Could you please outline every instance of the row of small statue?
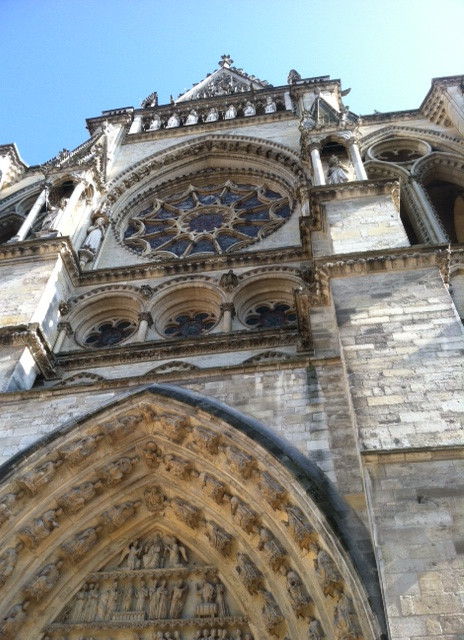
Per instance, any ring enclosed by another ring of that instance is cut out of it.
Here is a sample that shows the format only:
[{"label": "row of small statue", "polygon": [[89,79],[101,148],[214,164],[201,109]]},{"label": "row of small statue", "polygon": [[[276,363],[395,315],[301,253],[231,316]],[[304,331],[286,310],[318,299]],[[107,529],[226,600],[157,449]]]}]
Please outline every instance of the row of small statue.
[{"label": "row of small statue", "polygon": [[[192,640],[253,640],[253,636],[248,632],[243,633],[242,629],[238,629],[231,634],[226,628],[213,628],[198,630],[192,635]],[[166,632],[158,631],[154,632],[150,635],[135,634],[134,640],[182,640],[181,634],[177,630],[173,632]]]},{"label": "row of small statue", "polygon": [[[195,109],[192,108],[181,124],[185,126],[194,125],[200,123],[200,117]],[[181,119],[178,114],[173,113],[164,124],[166,129],[179,127],[181,123]],[[228,105],[226,110],[222,114],[223,120],[231,120],[237,118],[237,108],[233,105]],[[206,116],[203,120],[205,123],[218,121],[220,114],[217,108],[211,107]],[[147,130],[152,131],[161,129],[163,125],[163,121],[157,113],[153,118]],[[264,114],[270,114],[276,112],[277,108],[276,104],[269,95],[264,106]],[[243,110],[243,116],[248,117],[256,115],[256,108],[251,101],[247,101]]]},{"label": "row of small statue", "polygon": [[147,569],[170,568],[176,568],[188,565],[188,557],[186,548],[178,542],[176,538],[172,536],[162,538],[160,534],[156,534],[153,538],[142,544],[138,539],[128,545],[121,555],[118,566],[130,570]]},{"label": "row of small statue", "polygon": [[[65,612],[64,621],[73,624],[110,620],[117,614],[123,614],[127,612],[139,613],[141,618],[152,620],[175,619],[181,618],[184,607],[190,587],[184,580],[180,579],[169,585],[167,580],[152,580],[148,582],[142,578],[134,584],[133,580],[124,579],[120,584],[116,578],[112,584],[101,587],[96,583],[88,583],[76,595],[71,606]],[[229,617],[229,610],[225,596],[225,587],[219,580],[211,581],[203,579],[201,583],[196,584],[196,593],[200,600],[196,606],[195,617]]]}]

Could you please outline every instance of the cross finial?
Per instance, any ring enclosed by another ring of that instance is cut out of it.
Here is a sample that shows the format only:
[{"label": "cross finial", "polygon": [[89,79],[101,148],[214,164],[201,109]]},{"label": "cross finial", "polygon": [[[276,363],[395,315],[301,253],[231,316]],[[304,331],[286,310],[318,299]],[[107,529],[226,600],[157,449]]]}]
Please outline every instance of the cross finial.
[{"label": "cross finial", "polygon": [[230,54],[225,54],[221,56],[221,60],[218,62],[219,66],[223,67],[228,68],[232,65],[234,61],[231,59]]}]

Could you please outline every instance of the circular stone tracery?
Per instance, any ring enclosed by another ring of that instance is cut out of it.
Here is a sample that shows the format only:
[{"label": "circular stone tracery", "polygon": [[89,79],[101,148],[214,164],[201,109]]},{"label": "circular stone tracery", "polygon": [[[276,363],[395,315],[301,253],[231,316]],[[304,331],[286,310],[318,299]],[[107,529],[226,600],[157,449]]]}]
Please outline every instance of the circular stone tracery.
[{"label": "circular stone tracery", "polygon": [[96,348],[112,346],[125,340],[135,332],[136,328],[135,323],[127,319],[114,319],[101,322],[90,329],[87,333],[84,339],[85,346]]},{"label": "circular stone tracery", "polygon": [[292,215],[289,198],[265,186],[258,186],[247,184],[236,184],[228,181],[220,185],[202,187],[190,186],[186,191],[161,199],[157,199],[128,220],[124,233],[124,244],[140,255],[147,256],[174,257],[178,258],[200,254],[219,254],[234,250],[238,250],[248,246],[279,228]]}]

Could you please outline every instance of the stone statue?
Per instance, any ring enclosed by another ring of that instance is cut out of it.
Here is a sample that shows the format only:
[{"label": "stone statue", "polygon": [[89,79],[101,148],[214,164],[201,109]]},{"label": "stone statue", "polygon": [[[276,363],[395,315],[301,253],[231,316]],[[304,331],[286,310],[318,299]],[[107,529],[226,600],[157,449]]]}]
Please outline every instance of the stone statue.
[{"label": "stone statue", "polygon": [[170,594],[167,588],[166,580],[162,580],[156,590],[155,595],[155,619],[167,619],[169,615],[170,605]]},{"label": "stone statue", "polygon": [[245,117],[253,116],[256,115],[256,110],[253,104],[249,101],[247,101],[243,112]]},{"label": "stone statue", "polygon": [[224,117],[225,120],[231,119],[235,119],[237,115],[237,113],[236,109],[233,105],[229,105],[226,110]]},{"label": "stone statue", "polygon": [[61,548],[70,558],[73,563],[77,563],[97,542],[102,529],[101,525],[96,527],[90,527],[76,534],[70,541],[63,544]]},{"label": "stone statue", "polygon": [[268,555],[269,559],[269,563],[273,571],[277,572],[284,562],[286,556],[286,552],[273,535],[268,529],[262,528],[260,531],[260,540],[258,546],[258,550],[264,550]]},{"label": "stone statue", "polygon": [[225,588],[221,581],[217,580],[215,584],[216,592],[216,596],[217,612],[219,617],[229,617],[229,609],[226,601],[225,594]]},{"label": "stone statue", "polygon": [[115,505],[103,513],[99,518],[101,524],[105,526],[109,531],[113,531],[122,526],[128,519],[132,518],[136,515],[137,511],[141,504],[141,501],[128,501],[119,505]]},{"label": "stone statue", "polygon": [[4,496],[0,502],[0,526],[10,518],[12,514],[12,507],[15,503],[25,492],[19,492],[17,493],[8,493]]},{"label": "stone statue", "polygon": [[0,626],[0,635],[1,639],[14,640],[16,634],[21,624],[27,620],[27,609],[29,605],[29,601],[27,600],[22,603],[14,605],[10,610]]},{"label": "stone statue", "polygon": [[17,482],[19,486],[26,489],[31,496],[33,496],[44,486],[50,482],[55,474],[58,467],[62,464],[62,460],[49,461],[27,473],[23,476]]},{"label": "stone statue", "polygon": [[188,126],[193,125],[198,123],[198,116],[197,112],[193,109],[192,109],[187,116],[187,117],[184,124]]},{"label": "stone statue", "polygon": [[212,107],[209,111],[206,118],[205,122],[214,122],[218,120],[219,119],[219,115],[218,112],[216,108]]},{"label": "stone statue", "polygon": [[111,463],[100,470],[100,474],[107,487],[111,487],[115,486],[121,482],[131,471],[133,467],[139,460],[138,455],[131,458],[127,457],[123,457]]},{"label": "stone statue", "polygon": [[39,545],[40,541],[47,537],[54,529],[60,527],[57,521],[57,517],[62,514],[62,509],[54,510],[53,509],[44,513],[41,517],[34,520],[32,524],[22,529],[18,532],[18,536],[25,545],[30,548],[35,548]]},{"label": "stone statue", "polygon": [[351,602],[346,593],[342,593],[335,609],[334,624],[337,635],[337,639],[344,640],[354,640],[357,636],[353,618],[354,616],[353,608]]},{"label": "stone statue", "polygon": [[47,197],[47,204],[48,208],[45,216],[42,221],[40,229],[38,235],[42,236],[47,234],[53,231],[53,225],[58,216],[63,212],[66,207],[68,203],[69,199],[62,197],[57,208],[55,205],[49,205]]},{"label": "stone statue", "polygon": [[283,617],[281,612],[275,600],[273,595],[268,591],[261,591],[264,599],[264,605],[262,609],[263,619],[267,629],[272,633],[276,626],[283,621]]},{"label": "stone statue", "polygon": [[166,550],[168,554],[169,562],[169,567],[179,567],[183,566],[184,562],[188,565],[188,559],[187,552],[184,546],[180,545],[176,539],[177,538],[169,538],[166,542]]},{"label": "stone statue", "polygon": [[304,586],[299,575],[293,571],[289,571],[286,576],[287,584],[287,588],[293,609],[298,617],[304,617],[304,613],[307,607],[311,603],[311,599]]},{"label": "stone statue", "polygon": [[122,612],[131,610],[132,601],[133,595],[133,586],[131,580],[128,580],[127,584],[121,585],[120,594],[117,610]]},{"label": "stone statue", "polygon": [[262,585],[263,579],[263,575],[253,562],[252,562],[247,554],[238,551],[237,556],[238,565],[236,566],[236,570],[250,594],[255,594]]},{"label": "stone statue", "polygon": [[277,109],[276,104],[273,100],[271,96],[267,96],[266,98],[266,102],[264,106],[264,112],[267,114],[276,112]]},{"label": "stone statue", "polygon": [[114,580],[113,584],[107,588],[101,589],[96,611],[96,615],[95,620],[101,621],[109,619],[110,615],[114,610],[117,597],[118,589],[118,584],[117,580]]},{"label": "stone statue", "polygon": [[139,557],[142,548],[138,540],[134,542],[129,544],[123,551],[118,562],[119,567],[124,561],[127,557],[126,567],[130,570],[135,570],[140,568],[140,561]]},{"label": "stone statue", "polygon": [[86,482],[79,486],[72,489],[67,493],[57,499],[57,503],[67,514],[76,513],[88,502],[95,496],[98,490],[102,488],[102,484],[99,480],[95,482]]},{"label": "stone statue", "polygon": [[60,455],[68,464],[75,465],[81,462],[96,451],[99,442],[103,437],[103,435],[97,435],[95,436],[87,436],[77,440],[59,449],[58,451]]},{"label": "stone statue", "polygon": [[23,549],[24,546],[23,543],[18,543],[15,547],[11,547],[7,548],[5,552],[0,556],[0,588],[5,583],[8,577],[12,574],[17,563],[18,555],[19,551]]},{"label": "stone statue", "polygon": [[54,587],[60,576],[60,570],[64,562],[60,560],[55,563],[51,563],[45,566],[42,570],[28,585],[25,590],[26,596],[36,601],[38,601],[49,591]]},{"label": "stone statue", "polygon": [[197,604],[195,612],[197,617],[217,617],[218,606],[215,600],[216,598],[216,591],[215,586],[204,577],[203,576],[202,582],[196,585],[197,594],[199,595],[201,603]]},{"label": "stone statue", "polygon": [[343,585],[343,580],[332,559],[325,550],[320,549],[316,559],[314,559],[314,565],[316,572],[325,596],[326,595],[334,596],[335,592],[341,590]]},{"label": "stone statue", "polygon": [[169,618],[174,619],[180,618],[187,595],[189,587],[182,579],[179,579],[172,588],[171,593],[171,601],[169,613]]},{"label": "stone statue", "polygon": [[233,537],[215,523],[211,521],[206,521],[206,530],[205,534],[212,546],[221,553],[225,557],[229,556],[231,552]]},{"label": "stone statue", "polygon": [[329,160],[328,166],[328,170],[327,174],[328,184],[340,184],[344,183],[348,181],[348,172],[345,166],[339,160],[336,155],[332,155]]},{"label": "stone statue", "polygon": [[144,552],[142,556],[142,565],[144,569],[154,569],[162,567],[163,561],[164,546],[160,534],[156,534],[152,541],[147,542],[144,547]]},{"label": "stone statue", "polygon": [[319,620],[313,618],[310,623],[307,636],[308,640],[321,640],[324,636]]},{"label": "stone statue", "polygon": [[257,514],[247,505],[240,500],[237,496],[233,496],[230,501],[230,509],[233,516],[238,522],[239,525],[245,532],[250,533],[255,529],[259,520]]},{"label": "stone statue", "polygon": [[74,599],[73,604],[69,617],[69,621],[73,623],[78,623],[83,621],[84,610],[86,601],[86,591],[85,586],[79,590]]},{"label": "stone statue", "polygon": [[138,587],[135,587],[135,611],[145,612],[145,603],[148,596],[148,589],[146,586],[145,580],[142,578]]},{"label": "stone statue", "polygon": [[174,113],[169,118],[167,123],[166,128],[174,128],[179,126],[180,122],[178,115]]},{"label": "stone statue", "polygon": [[287,80],[288,84],[294,84],[301,80],[301,76],[295,69],[291,69],[288,75],[288,76]]},{"label": "stone statue", "polygon": [[160,129],[162,124],[161,119],[159,115],[155,115],[151,121],[148,130],[151,131],[155,131]]}]

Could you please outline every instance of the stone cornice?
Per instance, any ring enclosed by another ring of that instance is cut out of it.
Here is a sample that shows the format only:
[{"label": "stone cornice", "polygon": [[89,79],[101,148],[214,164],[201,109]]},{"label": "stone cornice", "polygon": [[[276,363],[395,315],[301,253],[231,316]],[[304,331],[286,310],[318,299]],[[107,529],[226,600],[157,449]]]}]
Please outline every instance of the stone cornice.
[{"label": "stone cornice", "polygon": [[25,262],[41,260],[43,261],[55,258],[59,255],[63,260],[73,284],[77,285],[80,271],[77,258],[73,250],[70,237],[61,237],[59,238],[43,238],[8,244],[8,243],[0,245],[0,262],[5,261],[18,261]]},{"label": "stone cornice", "polygon": [[160,360],[212,353],[287,346],[296,344],[299,336],[298,330],[291,328],[251,331],[243,331],[224,334],[209,334],[201,339],[164,340],[138,343],[130,343],[124,346],[85,351],[65,352],[57,355],[57,365],[68,370],[135,362],[145,362],[151,360],[155,363]]},{"label": "stone cornice", "polygon": [[452,136],[444,132],[419,127],[407,126],[390,126],[384,128],[378,129],[367,135],[361,137],[360,142],[360,147],[362,154],[373,144],[385,138],[404,137],[409,137],[413,139],[420,138],[435,143],[441,143],[446,146],[455,151],[462,152],[464,145],[464,140],[460,138]]},{"label": "stone cornice", "polygon": [[360,452],[363,460],[367,464],[401,464],[413,462],[427,462],[443,460],[464,459],[464,446],[435,446],[424,449],[411,448],[409,449],[400,447],[396,449],[384,450],[380,451],[376,450],[367,449]]},{"label": "stone cornice", "polygon": [[39,324],[37,323],[9,326],[4,326],[0,328],[0,345],[3,347],[23,347],[28,348],[35,362],[46,379],[52,379],[56,377],[55,358],[48,342]]}]

